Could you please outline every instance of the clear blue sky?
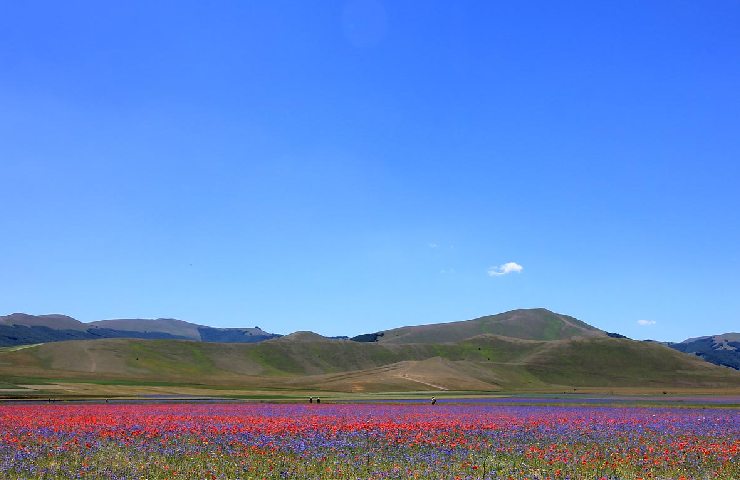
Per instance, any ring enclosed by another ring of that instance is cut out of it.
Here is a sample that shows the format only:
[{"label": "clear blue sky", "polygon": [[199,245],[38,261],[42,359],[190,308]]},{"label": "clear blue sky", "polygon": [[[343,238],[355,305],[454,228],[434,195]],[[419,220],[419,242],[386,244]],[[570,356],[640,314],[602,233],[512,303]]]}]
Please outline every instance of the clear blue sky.
[{"label": "clear blue sky", "polygon": [[352,335],[402,325],[460,320],[522,307],[545,307],[632,337],[670,340],[740,329],[740,4],[735,0],[684,1],[464,2],[370,1],[284,2],[207,2],[2,2],[0,22],[0,312],[65,313],[84,321],[125,317],[172,317],[217,326],[254,326],[280,333],[309,329],[328,335]]}]

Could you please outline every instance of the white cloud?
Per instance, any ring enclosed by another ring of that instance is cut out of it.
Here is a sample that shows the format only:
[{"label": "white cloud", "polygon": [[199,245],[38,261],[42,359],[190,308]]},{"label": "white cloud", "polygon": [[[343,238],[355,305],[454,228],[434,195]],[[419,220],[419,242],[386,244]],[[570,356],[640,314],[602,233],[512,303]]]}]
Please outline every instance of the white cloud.
[{"label": "white cloud", "polygon": [[499,266],[490,267],[487,272],[489,276],[500,276],[505,275],[511,273],[521,273],[524,267],[515,262],[508,262]]},{"label": "white cloud", "polygon": [[438,248],[440,246],[436,243],[432,242],[430,243],[428,243],[428,247],[434,249]]},{"label": "white cloud", "polygon": [[638,325],[643,326],[650,326],[656,324],[657,322],[653,320],[638,320],[637,323]]}]

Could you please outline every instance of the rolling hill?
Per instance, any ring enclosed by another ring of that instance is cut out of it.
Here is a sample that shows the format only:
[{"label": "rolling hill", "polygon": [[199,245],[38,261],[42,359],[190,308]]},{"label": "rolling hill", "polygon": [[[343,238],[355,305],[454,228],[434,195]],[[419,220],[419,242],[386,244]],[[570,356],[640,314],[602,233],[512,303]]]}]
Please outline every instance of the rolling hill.
[{"label": "rolling hill", "polygon": [[670,389],[712,388],[740,389],[740,372],[716,366],[661,345],[606,337],[589,337],[554,341],[526,340],[486,334],[458,342],[435,344],[368,343],[314,338],[310,335],[276,339],[254,344],[224,344],[177,340],[108,339],[59,342],[8,349],[0,353],[0,379],[6,384],[19,385],[50,381],[116,384],[154,383],[261,389],[333,391],[355,392],[441,390],[513,391],[558,391],[584,387]]},{"label": "rolling hill", "polygon": [[[145,320],[113,320],[85,323],[60,315],[35,316],[18,314],[0,318],[0,328],[69,335],[69,341],[41,341],[34,345],[17,345],[0,348],[0,387],[45,389],[48,384],[127,385],[154,385],[244,389],[358,392],[469,390],[482,391],[567,391],[584,388],[609,389],[727,389],[740,392],[740,372],[714,365],[658,343],[617,338],[574,318],[541,309],[513,311],[460,322],[404,327],[348,339],[335,339],[304,331],[271,338],[260,329],[215,329],[173,319]],[[251,336],[251,341],[233,341],[233,337]],[[126,335],[141,335],[149,338],[121,338]],[[219,335],[228,339],[218,343]]]},{"label": "rolling hill", "polygon": [[555,313],[542,308],[535,309],[521,309],[465,321],[404,327],[354,337],[353,340],[363,342],[394,343],[439,343],[461,341],[478,335],[489,334],[529,340],[560,340],[581,337],[604,337],[606,333],[581,321],[569,316]]}]

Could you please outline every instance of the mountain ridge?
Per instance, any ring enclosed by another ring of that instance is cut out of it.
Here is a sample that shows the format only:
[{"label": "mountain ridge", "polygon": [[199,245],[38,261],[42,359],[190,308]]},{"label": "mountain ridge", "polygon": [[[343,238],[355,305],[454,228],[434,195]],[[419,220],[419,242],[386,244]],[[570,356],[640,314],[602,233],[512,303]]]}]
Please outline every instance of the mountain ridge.
[{"label": "mountain ridge", "polygon": [[[236,343],[252,343],[283,336],[267,332],[259,328],[217,328],[171,318],[145,319],[114,319],[83,322],[62,314],[33,315],[22,313],[15,313],[0,317],[0,347],[56,341],[115,338],[186,339],[198,341]],[[534,340],[552,340],[585,336],[601,336],[606,334],[599,329],[568,315],[559,314],[543,308],[521,309],[466,320],[401,327],[383,331],[379,340],[377,333],[372,341],[403,343],[453,342],[484,334],[492,334]],[[362,341],[361,336],[353,337],[354,341]],[[335,339],[343,337],[323,337],[329,339]]]},{"label": "mountain ridge", "polygon": [[678,343],[667,342],[666,345],[674,349],[688,354],[692,354],[706,361],[714,364],[731,368],[736,370],[740,370],[740,333],[734,333],[730,332],[722,334],[690,338]]},{"label": "mountain ridge", "polygon": [[15,313],[0,317],[0,346],[10,346],[72,340],[92,340],[104,338],[178,339],[185,339],[197,341],[233,343],[252,343],[278,337],[279,335],[267,332],[258,327],[248,328],[218,328],[170,318],[146,319],[113,319],[82,322],[72,317],[60,314],[33,315],[22,313]]},{"label": "mountain ridge", "polygon": [[357,335],[353,340],[363,342],[394,343],[423,343],[454,342],[484,334],[491,334],[529,340],[559,340],[578,337],[605,336],[605,332],[571,316],[556,313],[543,308],[518,309],[468,320],[400,327],[369,334]]},{"label": "mountain ridge", "polygon": [[[258,327],[248,328],[217,328],[171,318],[145,319],[112,319],[83,322],[66,315],[56,313],[40,315],[14,313],[0,317],[0,347],[5,347],[74,340],[97,340],[111,338],[166,340],[188,340],[212,343],[257,343],[278,338],[282,343],[300,342],[304,343],[346,341],[345,337],[325,337],[312,332],[298,331],[285,336],[267,332]],[[395,344],[435,344],[454,343],[489,336],[499,337],[517,341],[557,341],[580,338],[619,338],[624,336],[606,332],[573,317],[541,308],[514,310],[467,320],[400,327],[352,337],[352,341],[360,343]],[[740,333],[723,334],[691,338],[678,343],[659,342],[673,349],[713,364],[740,370]]]}]

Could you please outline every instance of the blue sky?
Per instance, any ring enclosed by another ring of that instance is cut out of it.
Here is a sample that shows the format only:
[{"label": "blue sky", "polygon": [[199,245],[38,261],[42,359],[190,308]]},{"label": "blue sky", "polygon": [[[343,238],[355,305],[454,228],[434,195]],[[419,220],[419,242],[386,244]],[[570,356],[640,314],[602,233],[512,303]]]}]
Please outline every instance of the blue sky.
[{"label": "blue sky", "polygon": [[357,0],[317,2],[3,2],[0,18],[0,312],[65,313],[84,321],[125,317],[173,317],[216,326],[254,326],[280,333],[309,329],[328,335],[351,335],[403,325],[460,320],[522,307],[545,307],[632,337],[668,340],[740,330],[740,4],[736,1],[430,2]]}]

